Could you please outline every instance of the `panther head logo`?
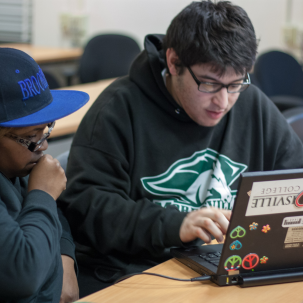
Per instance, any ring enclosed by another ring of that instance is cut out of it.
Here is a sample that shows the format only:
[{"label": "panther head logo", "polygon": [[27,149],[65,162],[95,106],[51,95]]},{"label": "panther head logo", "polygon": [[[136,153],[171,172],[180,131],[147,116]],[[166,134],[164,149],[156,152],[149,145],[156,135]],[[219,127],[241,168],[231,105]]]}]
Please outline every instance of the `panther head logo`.
[{"label": "panther head logo", "polygon": [[222,208],[227,208],[231,209],[236,194],[236,190],[231,190],[230,186],[248,166],[235,162],[211,149],[207,149],[202,151],[194,153],[191,157],[179,160],[172,165],[165,173],[152,177],[146,177],[141,179],[144,188],[155,196],[154,202],[164,206],[167,204],[174,204],[180,208],[180,205],[188,206],[191,210],[211,205],[215,203],[221,203]]}]

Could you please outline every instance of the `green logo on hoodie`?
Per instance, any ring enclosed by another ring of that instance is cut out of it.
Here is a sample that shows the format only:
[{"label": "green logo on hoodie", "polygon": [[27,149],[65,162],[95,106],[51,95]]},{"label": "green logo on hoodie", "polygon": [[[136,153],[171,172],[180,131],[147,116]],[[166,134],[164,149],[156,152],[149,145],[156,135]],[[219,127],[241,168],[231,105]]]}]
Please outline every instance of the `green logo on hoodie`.
[{"label": "green logo on hoodie", "polygon": [[237,191],[238,190],[231,190],[230,186],[248,166],[235,162],[211,149],[206,149],[195,153],[191,157],[182,159],[177,161],[165,172],[157,176],[141,178],[141,182],[146,190],[156,197],[151,201],[164,207],[168,205],[174,205],[178,207],[180,211],[190,211],[204,207],[211,206],[223,209],[232,209]]}]

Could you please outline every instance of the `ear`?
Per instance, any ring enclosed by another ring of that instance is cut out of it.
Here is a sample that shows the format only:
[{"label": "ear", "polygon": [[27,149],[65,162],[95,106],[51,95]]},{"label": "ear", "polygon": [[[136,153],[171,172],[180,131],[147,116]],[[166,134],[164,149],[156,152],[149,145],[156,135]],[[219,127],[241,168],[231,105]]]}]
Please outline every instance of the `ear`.
[{"label": "ear", "polygon": [[178,71],[176,66],[176,62],[180,60],[179,59],[176,53],[173,48],[168,48],[166,52],[166,56],[167,64],[169,71],[171,75],[178,75]]}]

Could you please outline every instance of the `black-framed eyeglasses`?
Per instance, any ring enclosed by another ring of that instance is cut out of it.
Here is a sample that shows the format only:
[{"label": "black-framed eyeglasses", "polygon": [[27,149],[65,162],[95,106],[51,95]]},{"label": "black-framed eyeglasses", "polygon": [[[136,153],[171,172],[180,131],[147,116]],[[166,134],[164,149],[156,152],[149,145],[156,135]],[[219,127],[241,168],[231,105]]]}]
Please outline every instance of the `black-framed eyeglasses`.
[{"label": "black-framed eyeglasses", "polygon": [[227,88],[227,92],[230,93],[238,93],[242,92],[248,88],[248,87],[251,83],[249,74],[247,72],[246,78],[245,78],[243,83],[233,83],[226,85],[225,85],[221,83],[209,82],[199,81],[194,74],[190,67],[187,67],[194,80],[198,86],[198,90],[205,93],[214,93],[218,92],[223,88]]},{"label": "black-framed eyeglasses", "polygon": [[55,125],[55,121],[53,122],[48,124],[48,132],[42,135],[44,136],[37,142],[33,142],[29,140],[23,138],[16,135],[12,134],[9,133],[4,136],[6,136],[12,139],[18,143],[25,147],[32,152],[35,152],[39,150],[43,144],[45,140],[47,140],[51,133]]}]

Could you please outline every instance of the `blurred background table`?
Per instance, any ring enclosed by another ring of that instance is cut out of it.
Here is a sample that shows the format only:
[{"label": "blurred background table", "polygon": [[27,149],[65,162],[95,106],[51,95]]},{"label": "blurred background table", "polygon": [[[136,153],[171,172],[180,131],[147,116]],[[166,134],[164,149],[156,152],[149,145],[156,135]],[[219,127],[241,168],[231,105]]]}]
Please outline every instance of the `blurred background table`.
[{"label": "blurred background table", "polygon": [[83,52],[83,48],[61,48],[45,47],[35,46],[28,44],[4,43],[6,44],[0,44],[0,48],[1,47],[15,48],[25,52],[29,55],[39,64],[53,63],[57,62],[68,61],[73,61],[78,60],[81,56]]},{"label": "blurred background table", "polygon": [[68,150],[69,150],[72,143],[73,137],[82,119],[90,107],[95,101],[101,92],[111,83],[116,79],[107,79],[90,83],[75,85],[61,88],[67,90],[78,90],[86,92],[90,95],[90,99],[87,104],[77,111],[70,115],[56,121],[56,125],[50,136],[48,140],[49,144],[48,148],[47,153],[55,157],[56,157]]},{"label": "blurred background table", "polygon": [[50,138],[54,138],[62,136],[69,135],[75,133],[81,121],[85,114],[100,94],[107,86],[116,79],[107,79],[85,84],[79,84],[79,85],[62,88],[62,89],[67,90],[77,90],[86,92],[90,95],[90,99],[87,104],[80,109],[74,113],[68,116],[63,118],[56,121],[56,125],[54,129],[51,134]]}]

